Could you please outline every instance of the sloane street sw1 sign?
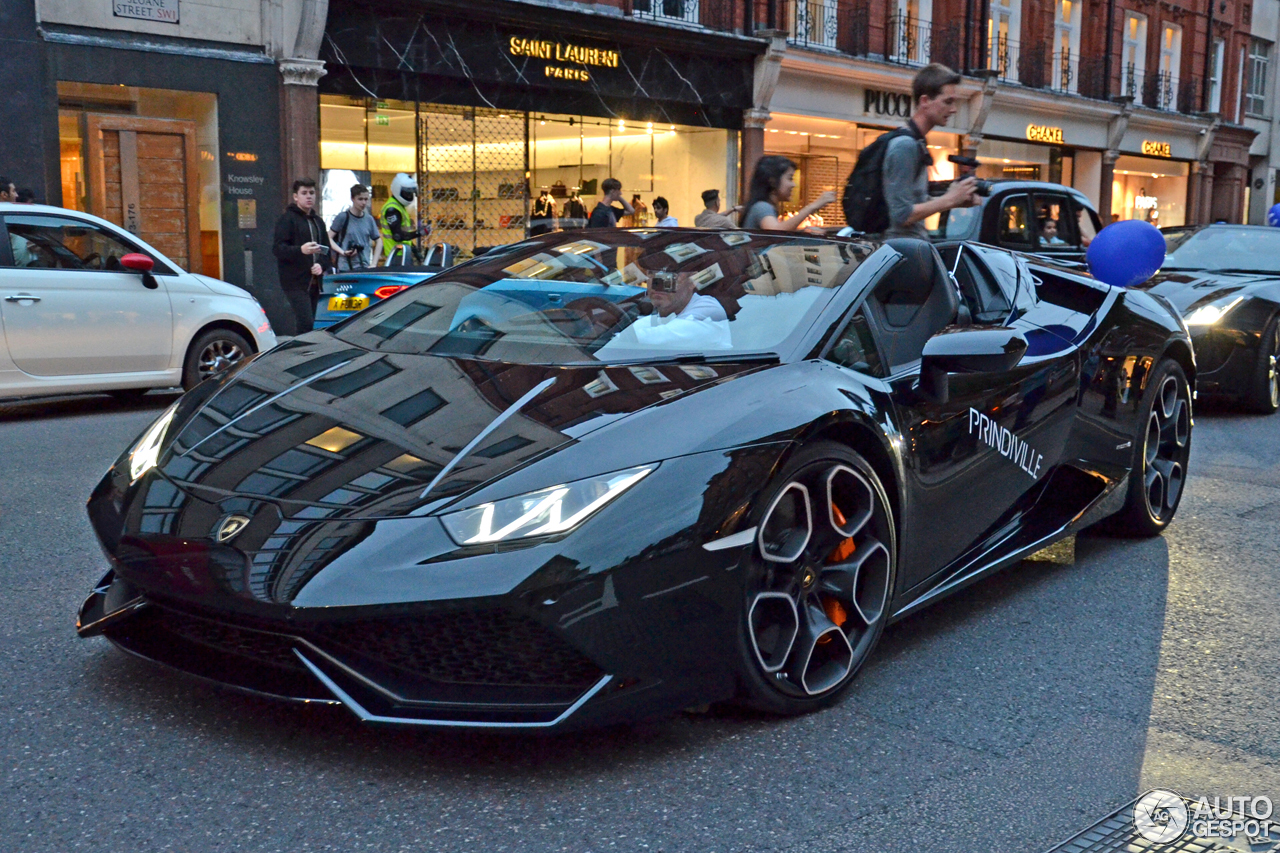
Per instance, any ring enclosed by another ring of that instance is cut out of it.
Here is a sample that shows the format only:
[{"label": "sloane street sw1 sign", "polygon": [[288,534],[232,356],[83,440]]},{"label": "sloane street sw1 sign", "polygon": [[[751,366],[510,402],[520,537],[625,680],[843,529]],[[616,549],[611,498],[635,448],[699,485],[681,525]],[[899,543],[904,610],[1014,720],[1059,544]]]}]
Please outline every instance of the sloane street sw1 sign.
[{"label": "sloane street sw1 sign", "polygon": [[179,0],[113,0],[113,16],[179,24]]}]

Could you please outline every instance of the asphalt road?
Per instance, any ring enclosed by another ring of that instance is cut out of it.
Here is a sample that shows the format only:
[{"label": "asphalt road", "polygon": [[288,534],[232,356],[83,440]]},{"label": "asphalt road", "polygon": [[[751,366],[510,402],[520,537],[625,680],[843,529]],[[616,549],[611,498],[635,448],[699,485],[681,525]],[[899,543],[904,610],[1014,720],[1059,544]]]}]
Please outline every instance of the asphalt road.
[{"label": "asphalt road", "polygon": [[194,683],[73,634],[74,612],[104,567],[82,507],[92,485],[129,441],[173,398],[151,394],[142,406],[122,407],[104,396],[0,408],[0,633],[0,715],[0,851],[193,851],[758,851],[1044,851],[1150,787],[1167,787],[1188,795],[1267,795],[1280,803],[1280,553],[1280,419],[1205,412],[1196,417],[1189,491],[1165,536],[1144,542],[1080,537],[1073,564],[1024,563],[889,629],[846,702],[831,710],[793,721],[724,714],[689,715],[575,736],[540,738],[388,731],[362,727],[342,709],[294,707],[244,698]]}]

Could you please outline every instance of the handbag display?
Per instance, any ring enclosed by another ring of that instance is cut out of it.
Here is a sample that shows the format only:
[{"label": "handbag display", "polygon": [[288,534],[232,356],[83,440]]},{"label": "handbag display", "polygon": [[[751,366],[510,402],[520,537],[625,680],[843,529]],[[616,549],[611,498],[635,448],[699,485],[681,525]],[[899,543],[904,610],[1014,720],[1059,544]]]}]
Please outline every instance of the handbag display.
[{"label": "handbag display", "polygon": [[433,187],[431,190],[431,199],[434,201],[448,201],[460,199],[460,194],[457,187]]},{"label": "handbag display", "polygon": [[560,181],[557,181],[550,186],[549,190],[552,197],[557,198],[568,198],[568,190],[564,183]]}]

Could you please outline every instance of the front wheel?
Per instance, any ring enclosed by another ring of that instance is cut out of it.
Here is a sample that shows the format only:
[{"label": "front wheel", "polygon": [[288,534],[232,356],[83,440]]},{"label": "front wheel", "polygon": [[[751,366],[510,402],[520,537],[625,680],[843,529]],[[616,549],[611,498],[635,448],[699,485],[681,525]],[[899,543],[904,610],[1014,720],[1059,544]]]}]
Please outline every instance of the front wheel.
[{"label": "front wheel", "polygon": [[1277,361],[1280,356],[1280,316],[1271,318],[1261,336],[1256,366],[1249,390],[1246,396],[1245,405],[1248,410],[1262,414],[1273,414],[1280,408],[1280,375],[1277,371]]},{"label": "front wheel", "polygon": [[253,352],[247,339],[239,333],[227,329],[215,328],[206,331],[197,336],[189,348],[184,364],[183,377],[183,390],[190,390],[206,379],[237,363]]},{"label": "front wheel", "polygon": [[1192,418],[1190,387],[1181,366],[1175,360],[1166,358],[1157,364],[1145,391],[1136,433],[1133,440],[1133,460],[1124,507],[1103,525],[1106,531],[1123,536],[1148,537],[1160,534],[1172,520],[1180,503],[1186,478],[1191,444]]},{"label": "front wheel", "polygon": [[888,620],[896,576],[896,541],[892,512],[885,490],[871,465],[847,447],[834,442],[821,442],[800,452],[783,470],[763,501],[755,539],[744,562],[744,592],[741,623],[742,700],[750,706],[773,713],[798,714],[828,706],[838,699],[873,650]]}]

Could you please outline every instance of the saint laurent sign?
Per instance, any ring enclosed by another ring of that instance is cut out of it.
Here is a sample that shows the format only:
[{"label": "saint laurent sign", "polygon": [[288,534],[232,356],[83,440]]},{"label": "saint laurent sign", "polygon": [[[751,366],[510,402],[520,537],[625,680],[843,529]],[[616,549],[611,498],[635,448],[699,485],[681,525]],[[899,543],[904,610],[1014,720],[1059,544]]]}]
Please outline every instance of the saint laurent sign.
[{"label": "saint laurent sign", "polygon": [[[510,37],[508,50],[511,55],[545,60],[573,65],[617,68],[619,64],[619,51],[544,40],[515,37]],[[549,64],[544,67],[544,76],[585,82],[590,79],[590,72],[584,67],[576,68]]]}]

